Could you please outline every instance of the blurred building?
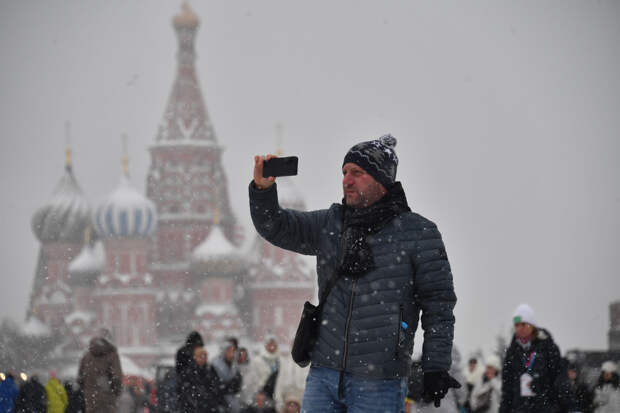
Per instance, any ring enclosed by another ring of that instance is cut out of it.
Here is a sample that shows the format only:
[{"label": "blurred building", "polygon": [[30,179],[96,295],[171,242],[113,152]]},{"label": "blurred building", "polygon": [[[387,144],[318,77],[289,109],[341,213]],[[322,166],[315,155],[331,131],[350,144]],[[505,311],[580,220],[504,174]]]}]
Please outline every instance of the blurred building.
[{"label": "blurred building", "polygon": [[[244,235],[230,206],[226,174],[221,163],[222,147],[218,141],[204,102],[195,67],[194,41],[199,25],[199,18],[184,4],[182,11],[172,19],[178,40],[177,72],[161,123],[150,151],[151,161],[146,184],[146,194],[142,194],[132,185],[128,172],[128,154],[123,154],[123,168],[118,185],[102,203],[91,209],[73,174],[70,148],[67,152],[65,171],[49,201],[34,213],[32,221],[33,230],[41,244],[27,319],[29,326],[38,323],[65,337],[58,359],[71,371],[86,348],[89,340],[100,327],[108,327],[122,356],[143,370],[169,360],[191,329],[199,330],[208,342],[216,342],[227,336],[238,336],[243,341],[260,345],[266,334],[275,333],[285,353],[292,342],[304,301],[314,297],[315,271],[296,254],[282,250],[267,243],[254,232],[247,248],[241,248]],[[289,179],[278,179],[282,206],[304,210],[304,202]]]}]

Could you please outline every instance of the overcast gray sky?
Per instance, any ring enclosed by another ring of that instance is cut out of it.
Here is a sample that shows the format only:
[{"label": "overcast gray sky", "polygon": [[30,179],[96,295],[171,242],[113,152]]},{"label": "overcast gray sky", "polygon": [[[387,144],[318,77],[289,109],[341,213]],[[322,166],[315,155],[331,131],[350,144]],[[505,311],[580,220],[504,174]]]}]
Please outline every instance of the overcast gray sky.
[{"label": "overcast gray sky", "polygon": [[[295,179],[310,209],[323,208],[341,199],[341,161],[347,149],[358,141],[390,132],[398,138],[399,175],[413,209],[435,221],[442,231],[452,265],[458,298],[456,342],[466,354],[477,348],[491,348],[496,334],[509,332],[511,311],[522,301],[531,303],[542,326],[548,327],[562,348],[607,348],[608,302],[620,299],[620,279],[616,265],[620,240],[620,46],[620,1],[421,2],[386,1],[236,1],[212,0],[190,2],[202,22],[197,38],[197,68],[204,97],[220,143],[226,147],[224,161],[234,210],[251,235],[246,188],[251,176],[253,154],[275,151],[275,123],[284,125],[284,152],[300,156],[300,174]],[[175,76],[177,44],[170,18],[180,10],[180,0],[82,1],[4,0],[0,2],[0,110],[2,219],[0,313],[22,321],[30,292],[39,245],[30,228],[31,215],[48,199],[64,168],[64,120],[72,121],[75,175],[93,206],[116,187],[120,172],[121,133],[128,133],[132,183],[143,190],[149,162],[147,147],[152,144]]]}]

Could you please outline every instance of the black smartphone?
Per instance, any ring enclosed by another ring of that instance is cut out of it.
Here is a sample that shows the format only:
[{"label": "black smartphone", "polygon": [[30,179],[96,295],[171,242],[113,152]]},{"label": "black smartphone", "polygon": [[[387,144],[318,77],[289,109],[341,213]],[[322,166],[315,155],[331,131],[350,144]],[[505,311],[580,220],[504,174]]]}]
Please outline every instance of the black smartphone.
[{"label": "black smartphone", "polygon": [[298,165],[298,157],[294,156],[286,157],[273,158],[269,160],[264,161],[263,168],[263,177],[278,176],[290,176],[297,175]]}]

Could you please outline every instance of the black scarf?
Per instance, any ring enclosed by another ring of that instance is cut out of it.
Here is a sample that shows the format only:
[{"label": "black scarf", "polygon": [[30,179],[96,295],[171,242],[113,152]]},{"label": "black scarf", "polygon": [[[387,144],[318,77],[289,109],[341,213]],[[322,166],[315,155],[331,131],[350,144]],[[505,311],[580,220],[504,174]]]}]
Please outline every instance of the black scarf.
[{"label": "black scarf", "polygon": [[365,236],[374,234],[380,231],[393,219],[402,213],[410,211],[405,195],[400,182],[396,182],[380,200],[365,208],[353,208],[346,205],[343,198],[343,227],[341,235],[339,248],[338,269],[340,274],[349,276],[358,277],[374,268],[374,257]]}]

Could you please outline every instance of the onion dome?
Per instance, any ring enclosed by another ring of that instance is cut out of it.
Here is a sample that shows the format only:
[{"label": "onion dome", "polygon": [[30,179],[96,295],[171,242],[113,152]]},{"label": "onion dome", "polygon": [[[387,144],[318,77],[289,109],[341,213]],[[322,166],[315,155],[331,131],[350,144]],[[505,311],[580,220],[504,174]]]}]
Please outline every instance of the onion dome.
[{"label": "onion dome", "polygon": [[53,242],[80,243],[85,229],[89,225],[91,213],[90,208],[73,174],[69,157],[68,158],[64,174],[56,187],[50,200],[36,211],[32,219],[32,229],[39,241],[44,243]]},{"label": "onion dome", "polygon": [[107,238],[116,237],[129,238],[150,237],[155,232],[157,225],[157,217],[156,208],[152,201],[147,198],[130,185],[127,175],[123,174],[119,185],[115,191],[111,194],[97,207],[94,218],[94,223],[98,234]]},{"label": "onion dome", "polygon": [[186,27],[193,28],[198,26],[200,22],[198,17],[193,11],[187,2],[182,3],[182,10],[180,13],[173,17],[173,24],[176,26],[182,26]]}]

